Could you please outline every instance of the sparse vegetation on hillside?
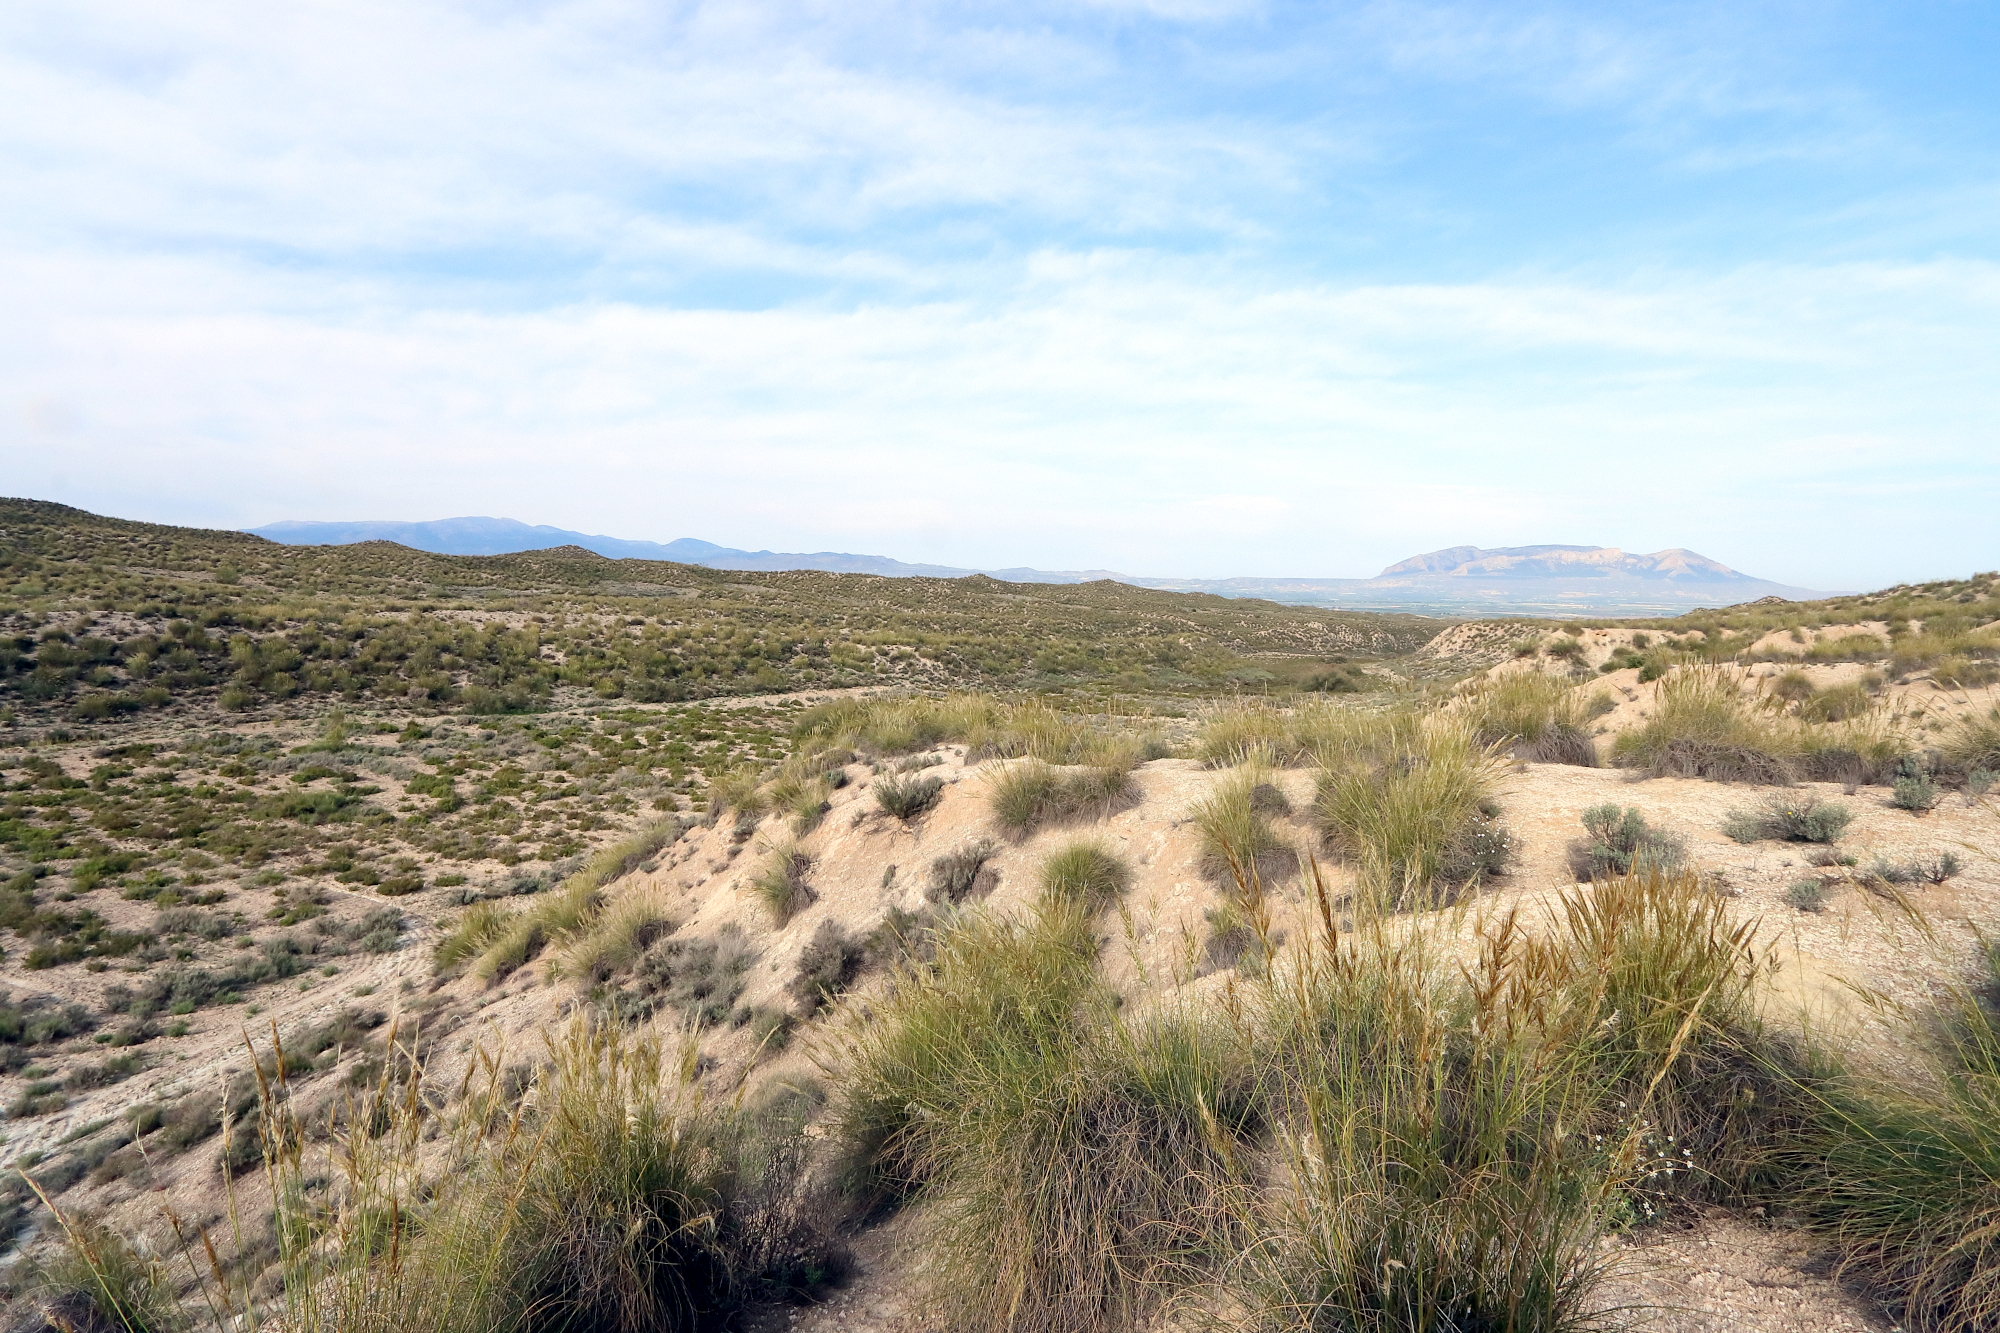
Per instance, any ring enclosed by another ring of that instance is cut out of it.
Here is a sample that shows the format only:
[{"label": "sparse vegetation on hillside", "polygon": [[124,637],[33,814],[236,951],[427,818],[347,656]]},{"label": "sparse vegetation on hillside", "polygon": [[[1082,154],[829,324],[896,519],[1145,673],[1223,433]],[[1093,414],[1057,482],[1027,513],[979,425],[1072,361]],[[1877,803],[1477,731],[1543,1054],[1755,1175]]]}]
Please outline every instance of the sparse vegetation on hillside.
[{"label": "sparse vegetation on hillside", "polygon": [[[84,640],[150,634],[117,585],[142,576],[48,531],[14,578],[11,626],[40,615],[6,680],[77,667],[69,694],[10,698],[1,725],[0,853],[0,1052],[12,1169],[0,1176],[0,1231],[27,1236],[39,1186],[63,1213],[33,1243],[58,1325],[101,1328],[123,1307],[162,1327],[406,1328],[684,1328],[781,1319],[749,1305],[810,1297],[842,1273],[840,1238],[902,1208],[917,1214],[874,1236],[924,1254],[869,1258],[972,1327],[1130,1332],[1189,1320],[1272,1330],[1596,1327],[1607,1314],[1606,1259],[1672,1245],[1690,1204],[1775,1217],[1912,1331],[1987,1328],[2000,1301],[2000,1248],[1991,1243],[1994,972],[1874,970],[1913,940],[1960,951],[1991,907],[1990,821],[2000,715],[1963,683],[1988,657],[1983,601],[1910,595],[1910,620],[1806,622],[1784,606],[1614,635],[1514,627],[1492,642],[1519,659],[1470,687],[1393,662],[1313,692],[1317,648],[1260,678],[1250,663],[1295,611],[1146,600],[1154,594],[692,573],[686,594],[638,587],[628,566],[567,554],[419,564],[467,583],[409,584],[394,549],[275,555],[224,536],[226,562],[150,565],[269,671],[185,682],[135,711],[86,701],[135,689],[125,658],[77,664]],[[700,623],[773,650],[808,619],[828,649],[703,670],[700,697],[649,700],[637,655]],[[542,635],[521,712],[479,712],[482,666],[435,641],[445,693],[412,688],[429,623]],[[734,699],[825,674],[868,608],[902,644],[853,677],[925,687],[882,698]],[[1866,1036],[1794,1019],[1795,959],[1835,958],[1871,1006]],[[1022,633],[1109,650],[1101,662],[968,673],[947,652]],[[307,681],[339,656],[271,657],[308,607],[347,654],[411,650],[329,692]],[[1786,845],[1730,847],[1715,790],[1651,774],[1764,779],[1727,831]],[[220,1226],[134,1241],[161,1203]],[[1583,759],[1600,724],[1625,775],[1543,767]],[[539,1023],[559,1034],[545,1052],[479,1046]],[[1875,1041],[1925,1062],[1892,1086]],[[999,679],[1031,688],[1002,698],[944,686]],[[1534,873],[1473,898],[1516,854]],[[1545,887],[1573,834],[1574,887]],[[113,525],[92,541],[181,540]],[[1139,655],[1156,628],[1183,666]],[[1895,995],[1943,995],[1942,1008],[1896,1010]],[[191,1277],[229,1297],[212,1321]]]}]

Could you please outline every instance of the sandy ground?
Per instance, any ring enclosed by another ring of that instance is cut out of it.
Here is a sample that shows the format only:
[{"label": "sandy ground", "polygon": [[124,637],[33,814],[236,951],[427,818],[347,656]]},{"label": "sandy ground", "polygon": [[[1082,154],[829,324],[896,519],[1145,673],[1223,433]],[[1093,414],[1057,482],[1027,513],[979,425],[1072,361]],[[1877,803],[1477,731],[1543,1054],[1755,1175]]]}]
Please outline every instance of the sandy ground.
[{"label": "sandy ground", "polygon": [[[1865,1046],[1892,1048],[1894,1005],[1919,1002],[1968,958],[1975,929],[2000,926],[2000,806],[1954,793],[1924,817],[1891,807],[1887,789],[1810,788],[1856,813],[1840,846],[1863,863],[1955,852],[1964,871],[1948,883],[1885,896],[1838,872],[1807,867],[1800,847],[1772,842],[1738,845],[1719,831],[1730,810],[1755,805],[1768,791],[1692,780],[1634,781],[1620,770],[1517,763],[1501,781],[1502,818],[1519,843],[1518,864],[1481,899],[1483,912],[1538,906],[1573,885],[1563,855],[1584,809],[1612,801],[1686,837],[1693,862],[1757,928],[1774,961],[1773,1011],[1851,1033]],[[801,951],[826,920],[859,937],[874,929],[892,908],[919,909],[934,860],[979,840],[993,843],[985,903],[999,911],[1023,908],[1036,896],[1036,869],[1053,848],[1080,835],[1099,839],[1123,855],[1136,873],[1122,913],[1106,916],[1106,970],[1113,984],[1134,998],[1194,976],[1220,886],[1203,873],[1191,810],[1221,776],[1188,760],[1156,760],[1134,772],[1134,798],[1099,821],[1008,839],[995,828],[987,798],[1002,763],[968,764],[961,748],[941,747],[931,771],[946,781],[936,809],[908,824],[881,811],[871,792],[879,776],[860,763],[802,847],[812,858],[813,902],[779,928],[748,887],[767,850],[787,841],[783,819],[771,815],[741,842],[728,823],[692,831],[651,870],[613,885],[611,897],[650,896],[683,935],[713,935],[726,925],[741,929],[757,952],[741,1002],[784,1006]],[[301,1030],[352,1004],[377,1007],[408,1022],[427,1006],[444,1076],[479,1043],[529,1054],[580,992],[529,968],[490,990],[460,979],[434,995],[428,953],[450,914],[418,907],[408,918],[401,952],[343,959],[338,976],[258,996],[264,1012],[210,1017],[162,1063],[124,1084],[81,1094],[60,1114],[8,1126],[7,1156],[51,1148],[66,1134],[136,1104],[220,1085],[257,1032]],[[1634,1326],[1680,1333],[1751,1329],[1782,1333],[1889,1327],[1865,1303],[1824,1276],[1824,1258],[1793,1234],[1756,1219],[1709,1212],[1684,1229],[1652,1227],[1622,1248],[1612,1292]],[[920,1249],[920,1214],[857,1237],[858,1276],[823,1306],[767,1313],[760,1329],[906,1331],[932,1327],[911,1297],[910,1266]],[[143,1226],[168,1198],[197,1219],[219,1218],[223,1203],[211,1149],[161,1163],[135,1181],[76,1187],[69,1200]],[[1603,723],[1613,731],[1643,721],[1652,692],[1623,671],[1602,678],[1621,704]],[[707,1042],[722,1083],[740,1076],[753,1050],[749,1031],[717,1030]],[[1985,708],[1993,691],[1951,694],[1917,682],[1899,712]],[[811,1034],[757,1068],[758,1079],[811,1076]],[[1787,886],[1811,873],[1829,880],[1825,910],[1807,914],[1786,904]],[[1273,887],[1280,924],[1304,928],[1307,899],[1295,879]],[[1276,779],[1296,812],[1310,808],[1312,774],[1290,769]],[[1278,821],[1304,849],[1313,846],[1307,820],[1299,814]],[[1326,867],[1337,890],[1346,872]]]}]

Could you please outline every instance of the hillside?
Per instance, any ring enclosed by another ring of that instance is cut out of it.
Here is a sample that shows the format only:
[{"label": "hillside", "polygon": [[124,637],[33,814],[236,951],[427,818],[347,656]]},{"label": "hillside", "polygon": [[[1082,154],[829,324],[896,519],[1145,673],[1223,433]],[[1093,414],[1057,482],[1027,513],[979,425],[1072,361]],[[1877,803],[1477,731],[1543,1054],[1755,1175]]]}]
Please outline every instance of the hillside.
[{"label": "hillside", "polygon": [[[1380,619],[1116,586],[1022,587],[989,581],[724,574],[565,550],[449,558],[373,544],[288,549],[243,536],[118,522],[20,501],[0,511],[7,539],[5,723],[0,725],[0,1221],[13,1244],[41,1252],[52,1224],[29,1179],[68,1215],[97,1217],[180,1256],[160,1282],[194,1301],[208,1260],[191,1267],[162,1223],[163,1202],[216,1244],[231,1297],[273,1312],[348,1275],[403,1324],[469,1332],[505,1323],[485,1305],[454,1322],[384,1281],[379,1218],[406,1211],[412,1275],[443,1258],[420,1234],[504,1234],[481,1209],[496,1178],[555,1189],[536,1154],[561,1126],[537,1117],[583,1093],[564,1071],[591,1068],[593,1135],[657,1121],[705,1145],[713,1247],[644,1272],[694,1274],[713,1258],[737,1277],[699,1295],[748,1327],[897,1332],[965,1326],[954,1311],[1008,1308],[993,1295],[1025,1281],[1028,1313],[1007,1328],[1283,1327],[1301,1224],[1375,1225],[1273,1182],[1345,1178],[1399,1199],[1441,1245],[1481,1216],[1545,1220],[1561,1280],[1608,1321],[1702,1331],[1983,1327],[1926,1315],[1904,1284],[1919,1249],[1812,1164],[1834,1161],[1883,1197],[1917,1187],[1884,1172],[1871,1115],[1967,1135],[1924,1150],[1950,1158],[1980,1133],[2000,1137],[1952,1062],[1981,1058],[1982,939],[2000,930],[2000,581],[1993,576],[1649,623]],[[1282,1035],[1292,981],[1399,992],[1387,959],[1429,959],[1415,1051],[1518,1061],[1492,1034],[1535,1031],[1535,1050],[1589,1054],[1548,1119],[1498,1123],[1495,1142],[1544,1144],[1508,1169],[1551,1172],[1546,1200],[1598,1200],[1559,1217],[1522,1199],[1497,1212],[1482,1168],[1413,1182],[1371,1178],[1289,1110],[1350,1085],[1300,1052],[1361,1050],[1402,1030],[1337,1027],[1361,1002],[1327,1003],[1315,1038]],[[1133,1267],[1087,1279],[1070,1233],[1011,1210],[1061,1188],[1060,1216],[1121,1229]],[[1967,1274],[2000,1276],[2000,1253],[1934,1262],[1958,1310]],[[539,1249],[576,1257],[597,1251],[523,1215]],[[896,1044],[954,1017],[949,1056]],[[1680,958],[1614,994],[1582,980]],[[1572,1153],[1556,1119],[1623,1146]],[[1510,1023],[1466,1026],[1477,993]],[[1937,1225],[1958,1224],[1949,1182],[1936,1189]],[[24,1311],[47,1293],[13,1270]]]},{"label": "hillside", "polygon": [[[439,1092],[464,1085],[473,1051],[532,1065],[575,1007],[637,1034],[693,1025],[710,1100],[796,1113],[810,1143],[845,1143],[840,1083],[870,1067],[869,1036],[903,1021],[895,986],[922,988],[932,954],[988,915],[1028,922],[1079,837],[1106,868],[1087,954],[1115,1012],[1202,1013],[1256,1045],[1246,1008],[1329,930],[1368,939],[1370,871],[1339,843],[1314,758],[1366,740],[1394,714],[1334,705],[1224,710],[1203,720],[1088,718],[967,699],[933,705],[838,703],[784,719],[790,762],[746,771],[717,786],[706,815],[657,822],[558,884],[492,875],[463,884],[318,880],[319,866],[252,875],[187,851],[153,862],[174,874],[111,866],[78,896],[104,915],[103,942],[125,931],[150,943],[48,964],[5,964],[16,1013],[9,1151],[66,1203],[145,1231],[162,1191],[187,1218],[221,1221],[219,1159],[244,1175],[239,1197],[262,1209],[255,1137],[218,1128],[216,1092],[242,1064],[245,1015],[283,1038],[293,1112],[309,1127],[381,1072],[394,1033]],[[1529,933],[1560,935],[1554,895],[1575,892],[1582,815],[1606,802],[1637,811],[1698,877],[1703,901],[1748,932],[1743,976],[1775,1021],[1804,1005],[1823,1040],[1838,1034],[1855,1066],[1907,1082],[1908,1033],[1967,962],[2000,905],[2000,814],[1948,748],[2000,702],[1996,690],[1942,691],[1926,678],[1885,686],[1870,711],[1897,737],[1939,737],[1938,790],[1923,809],[1898,808],[1891,749],[1873,753],[1877,770],[1785,789],[1844,811],[1835,854],[1732,828],[1773,790],[1604,766],[1670,705],[1665,682],[1625,666],[1595,678],[1590,762],[1473,766],[1504,848],[1471,861],[1476,911],[1402,912],[1449,951],[1472,950],[1515,910]],[[1619,1262],[1590,1300],[1668,1306],[1687,1330],[1889,1328],[1855,1281],[1828,1281],[1828,1241],[1805,1222],[1796,1181],[1775,1234],[1706,1187],[1634,1195],[1676,1219],[1664,1227],[1621,1223],[1605,1238]],[[234,785],[281,794],[316,762],[366,770],[365,806],[417,823],[448,799],[395,773],[415,760],[475,781],[488,761],[520,772],[472,799],[525,808],[563,795],[563,762],[512,734],[435,731],[399,710],[370,717],[372,734],[295,746],[242,744],[283,730],[237,727]],[[880,1221],[806,1180],[811,1209],[788,1223],[839,1280],[809,1288],[818,1304],[777,1318],[791,1328],[908,1330],[950,1327],[957,1278],[933,1266],[950,1205],[917,1199]],[[29,753],[11,792],[117,800],[175,778],[202,793],[201,750],[101,757],[60,745]],[[1561,719],[1563,682],[1513,661],[1440,714],[1482,729],[1522,712],[1498,685],[1519,678]],[[1798,732],[1749,729],[1799,773],[1868,728],[1815,721],[1802,705]],[[1807,666],[1812,697],[1837,697],[1860,667]],[[272,1254],[254,1221],[239,1278],[249,1290]],[[1748,705],[1771,695],[1776,669],[1729,686]],[[1715,1159],[1734,1148],[1678,1120]],[[1217,857],[1246,849],[1244,880]]]}]

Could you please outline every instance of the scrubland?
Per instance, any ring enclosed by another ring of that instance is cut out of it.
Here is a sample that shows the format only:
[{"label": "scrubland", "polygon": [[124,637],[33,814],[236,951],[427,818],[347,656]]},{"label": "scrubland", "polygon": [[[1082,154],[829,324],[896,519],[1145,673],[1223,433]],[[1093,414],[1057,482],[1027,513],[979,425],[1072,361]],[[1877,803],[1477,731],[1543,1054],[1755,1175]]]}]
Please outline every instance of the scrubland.
[{"label": "scrubland", "polygon": [[[1991,577],[1831,606],[1739,608],[1680,625],[1460,625],[1411,650],[1276,658],[1238,639],[1229,677],[1032,676],[890,677],[886,693],[767,691],[747,665],[714,673],[718,697],[647,700],[560,678],[491,713],[470,656],[435,658],[440,693],[375,684],[225,704],[220,673],[155,707],[82,713],[90,692],[131,693],[130,673],[15,701],[7,732],[6,1104],[11,1295],[20,1316],[64,1327],[1185,1329],[1990,1328],[2000,1316],[1993,1206],[2000,1178],[2000,957],[1989,944],[2000,899],[2000,698]],[[16,584],[13,624],[75,625],[72,576],[116,579],[107,558],[50,561]],[[600,585],[545,595],[578,640],[617,633]],[[232,547],[231,584],[269,575]]]}]

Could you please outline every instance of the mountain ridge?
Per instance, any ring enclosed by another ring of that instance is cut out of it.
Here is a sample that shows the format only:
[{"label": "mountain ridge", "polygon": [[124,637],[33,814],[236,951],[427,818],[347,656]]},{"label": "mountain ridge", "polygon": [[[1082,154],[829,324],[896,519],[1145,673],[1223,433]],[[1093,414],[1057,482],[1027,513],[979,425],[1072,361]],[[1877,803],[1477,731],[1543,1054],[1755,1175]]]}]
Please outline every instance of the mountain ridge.
[{"label": "mountain ridge", "polygon": [[772,572],[799,569],[896,577],[961,578],[980,574],[1006,582],[1072,584],[1106,579],[1150,589],[1257,598],[1300,605],[1358,609],[1424,608],[1427,612],[1476,615],[1535,614],[1669,615],[1769,598],[1810,601],[1827,593],[1758,579],[1684,547],[1634,554],[1617,547],[1553,544],[1492,548],[1462,545],[1414,555],[1388,565],[1375,578],[1191,578],[1130,575],[1108,570],[1054,571],[1025,567],[974,569],[910,562],[861,553],[748,551],[688,537],[661,543],[590,534],[503,518],[469,516],[431,521],[278,522],[244,531],[282,544],[337,545],[380,539],[439,554],[490,555],[570,546],[615,559],[665,560],[720,570]]}]

